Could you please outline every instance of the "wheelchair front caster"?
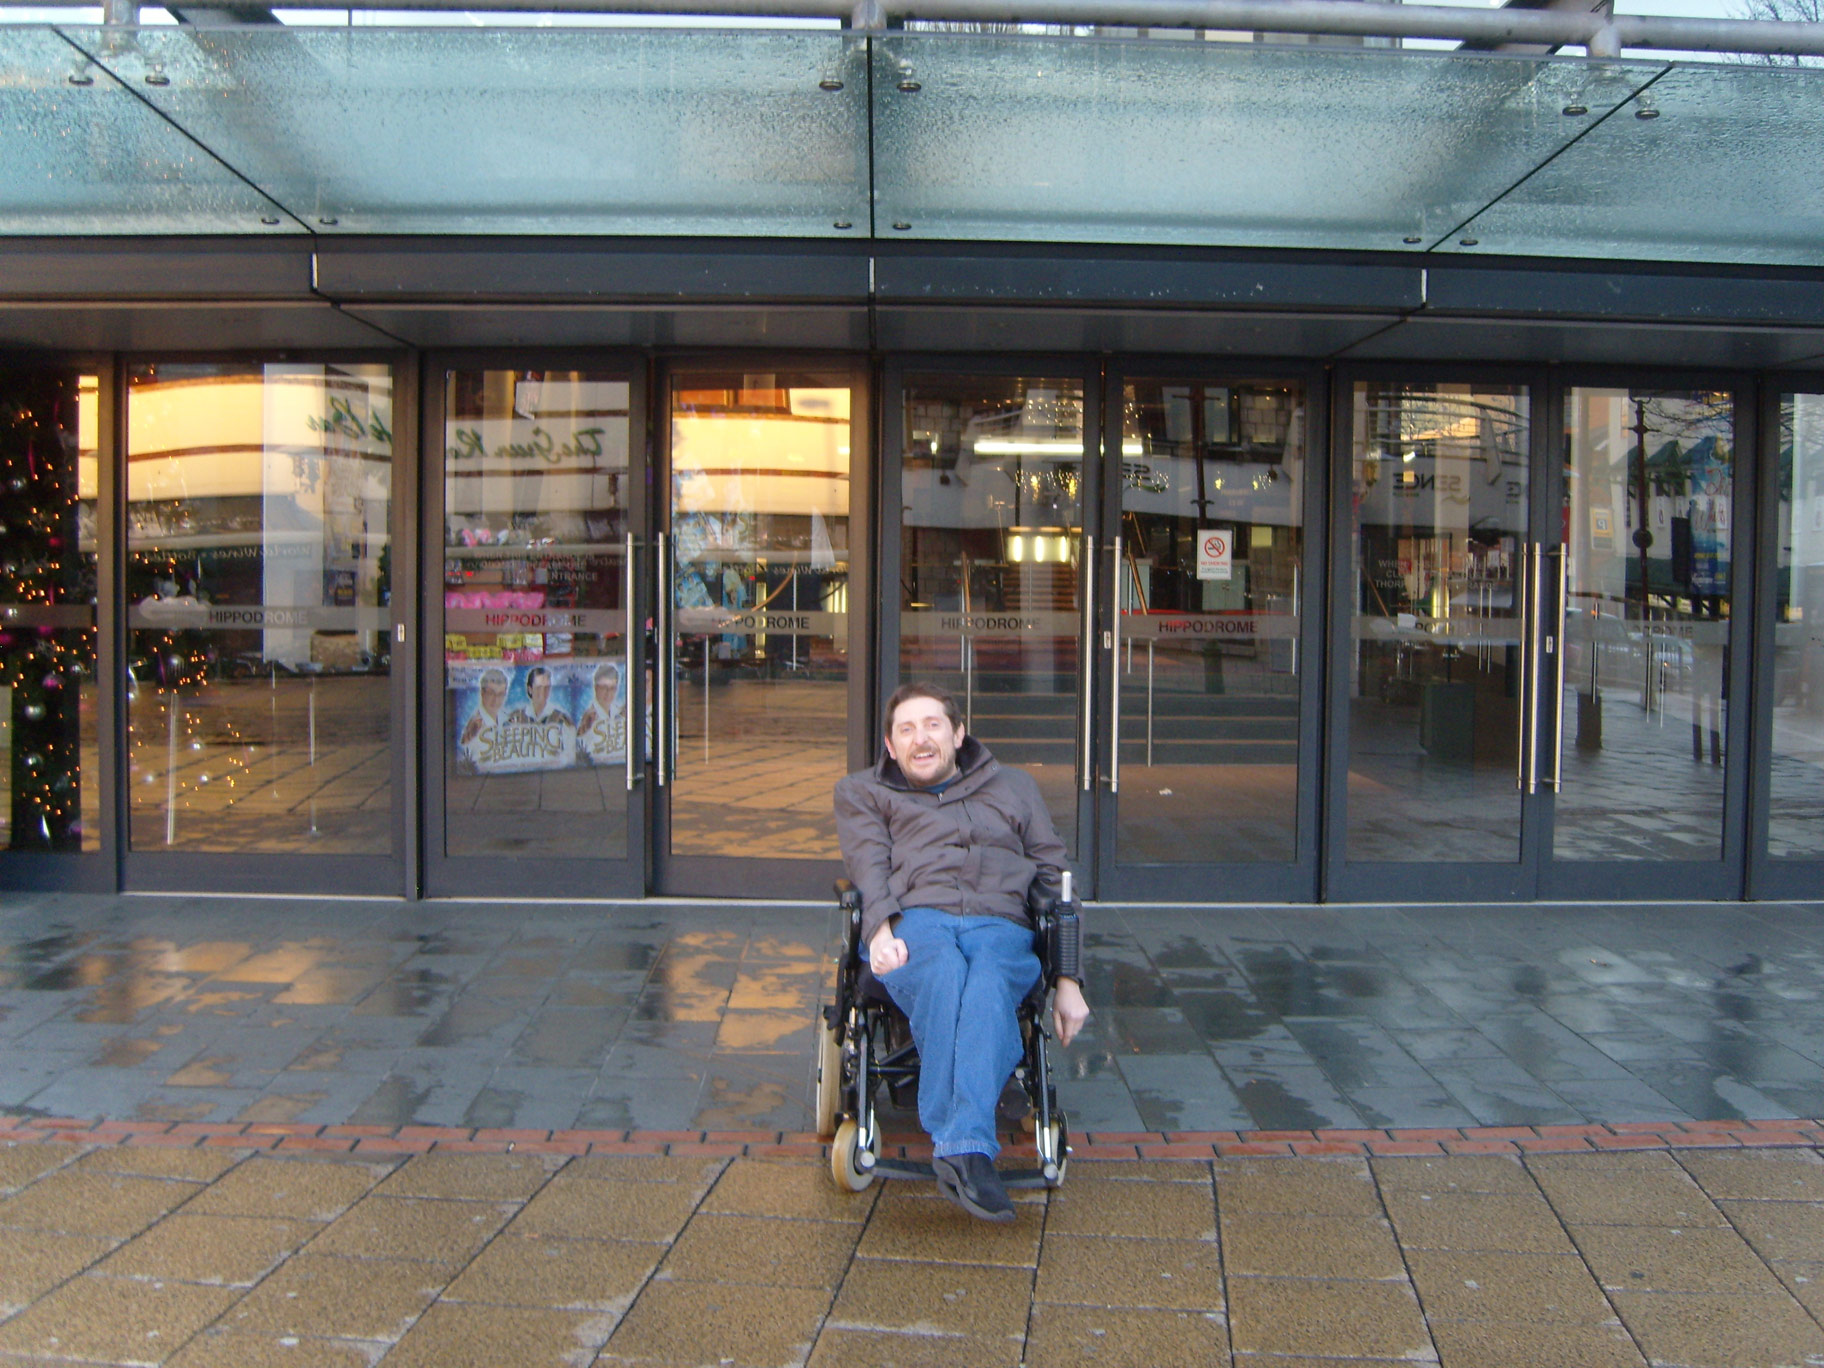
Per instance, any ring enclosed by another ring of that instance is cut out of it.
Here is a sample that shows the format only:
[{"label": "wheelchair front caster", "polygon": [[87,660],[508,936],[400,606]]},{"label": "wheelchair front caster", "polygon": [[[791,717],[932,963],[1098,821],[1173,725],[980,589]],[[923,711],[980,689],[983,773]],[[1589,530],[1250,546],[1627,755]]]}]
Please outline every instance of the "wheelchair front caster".
[{"label": "wheelchair front caster", "polygon": [[838,1187],[854,1192],[862,1191],[876,1179],[875,1164],[879,1156],[879,1132],[875,1132],[871,1148],[864,1150],[859,1147],[860,1128],[853,1119],[841,1121],[836,1131],[830,1154],[831,1175]]},{"label": "wheelchair front caster", "polygon": [[816,1133],[822,1138],[834,1133],[842,1096],[841,1049],[837,1042],[837,1032],[834,1026],[823,1024],[820,1014],[820,1031],[818,1043],[815,1112]]},{"label": "wheelchair front caster", "polygon": [[1066,1128],[1061,1120],[1054,1120],[1036,1138],[1040,1166],[1047,1188],[1056,1189],[1062,1185],[1068,1162],[1069,1151]]}]

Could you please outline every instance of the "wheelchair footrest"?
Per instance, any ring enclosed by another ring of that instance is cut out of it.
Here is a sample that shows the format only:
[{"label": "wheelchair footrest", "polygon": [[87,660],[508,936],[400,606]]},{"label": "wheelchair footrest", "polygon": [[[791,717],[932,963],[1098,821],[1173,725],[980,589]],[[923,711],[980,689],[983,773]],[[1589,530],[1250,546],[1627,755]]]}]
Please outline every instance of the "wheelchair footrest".
[{"label": "wheelchair footrest", "polygon": [[[885,1179],[919,1179],[935,1181],[935,1172],[930,1162],[883,1157],[876,1162],[873,1171],[879,1177]],[[1045,1188],[1049,1185],[1041,1169],[1001,1169],[1002,1184],[1009,1189]]]}]

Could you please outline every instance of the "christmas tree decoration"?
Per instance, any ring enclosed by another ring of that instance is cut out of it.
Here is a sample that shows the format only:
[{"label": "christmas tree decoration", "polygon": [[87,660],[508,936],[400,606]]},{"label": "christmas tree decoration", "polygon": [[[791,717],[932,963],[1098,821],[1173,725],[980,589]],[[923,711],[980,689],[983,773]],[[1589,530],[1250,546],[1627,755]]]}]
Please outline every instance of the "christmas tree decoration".
[{"label": "christmas tree decoration", "polygon": [[78,377],[72,373],[23,371],[0,375],[0,542],[0,603],[13,611],[0,638],[0,706],[6,711],[7,848],[73,850],[82,848],[80,679],[93,677],[96,645],[93,629],[55,625],[45,609],[94,606],[94,574],[79,545]]}]

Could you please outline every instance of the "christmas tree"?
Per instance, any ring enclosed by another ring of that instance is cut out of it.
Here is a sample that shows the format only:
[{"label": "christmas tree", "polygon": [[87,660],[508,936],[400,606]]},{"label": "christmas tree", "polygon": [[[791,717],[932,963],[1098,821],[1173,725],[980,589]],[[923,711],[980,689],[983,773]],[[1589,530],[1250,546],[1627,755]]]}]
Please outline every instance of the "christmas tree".
[{"label": "christmas tree", "polygon": [[0,376],[0,604],[14,610],[0,626],[0,687],[7,691],[10,715],[10,848],[79,850],[82,836],[79,782],[80,701],[82,681],[94,674],[94,629],[51,624],[44,608],[94,606],[93,556],[84,556],[79,544],[78,381],[74,373],[16,372]]}]

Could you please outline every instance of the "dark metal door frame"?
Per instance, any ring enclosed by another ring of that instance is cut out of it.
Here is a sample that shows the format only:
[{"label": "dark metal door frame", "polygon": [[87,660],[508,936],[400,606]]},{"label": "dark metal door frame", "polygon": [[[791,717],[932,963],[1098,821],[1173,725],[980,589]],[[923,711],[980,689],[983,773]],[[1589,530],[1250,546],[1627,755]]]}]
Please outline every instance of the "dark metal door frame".
[{"label": "dark metal door frame", "polygon": [[[1538,793],[1521,793],[1518,853],[1513,863],[1413,861],[1349,861],[1346,848],[1351,693],[1348,676],[1354,661],[1351,633],[1357,588],[1353,550],[1353,389],[1361,381],[1509,384],[1528,391],[1529,467],[1526,546],[1537,546],[1554,513],[1548,471],[1558,443],[1548,437],[1552,387],[1544,370],[1530,367],[1465,367],[1420,362],[1361,364],[1338,368],[1333,378],[1330,443],[1330,580],[1327,601],[1329,643],[1323,805],[1322,896],[1326,902],[1503,902],[1528,900],[1536,895],[1545,810]],[[1517,774],[1523,763],[1527,718],[1521,716],[1516,758]]]},{"label": "dark metal door frame", "polygon": [[[1314,363],[1192,358],[1121,358],[1106,367],[1100,459],[1099,554],[1093,642],[1096,663],[1095,798],[1100,898],[1128,901],[1182,903],[1313,902],[1319,894],[1320,780],[1323,773],[1326,589],[1331,549],[1324,533],[1329,497],[1331,381],[1329,370]],[[1119,642],[1104,643],[1103,634],[1112,630],[1117,610],[1113,538],[1123,524],[1122,475],[1124,389],[1130,378],[1236,383],[1296,380],[1305,387],[1306,467],[1303,501],[1302,601],[1296,646],[1303,664],[1298,673],[1298,776],[1296,800],[1296,857],[1289,863],[1212,860],[1174,864],[1121,864],[1117,857],[1118,792],[1112,787],[1109,758],[1117,737],[1113,681]]]},{"label": "dark metal door frame", "polygon": [[[543,899],[639,898],[646,889],[646,776],[636,749],[645,729],[646,633],[638,628],[650,615],[648,504],[650,449],[647,408],[650,364],[644,356],[623,351],[546,350],[527,348],[428,353],[423,361],[417,538],[422,574],[417,594],[416,750],[420,757],[412,783],[419,828],[411,845],[416,863],[413,887],[425,896]],[[629,384],[629,495],[627,514],[634,544],[625,575],[632,592],[627,624],[633,661],[628,677],[630,728],[636,742],[626,816],[626,849],[601,852],[598,858],[563,858],[547,855],[518,859],[496,855],[447,855],[444,846],[448,746],[444,725],[445,665],[443,647],[445,520],[443,431],[449,373],[482,369],[572,369],[624,374]]]},{"label": "dark metal door frame", "polygon": [[[879,678],[872,711],[868,758],[878,757],[886,700],[900,682],[901,601],[898,573],[903,549],[901,455],[905,449],[904,396],[908,380],[924,376],[1007,377],[1053,375],[1077,379],[1084,389],[1083,488],[1079,501],[1085,537],[1093,537],[1101,498],[1100,446],[1103,369],[1099,358],[1082,353],[896,353],[884,365],[881,392],[880,488],[878,502],[880,588],[877,596]],[[1073,866],[1087,886],[1087,896],[1109,896],[1097,890],[1095,842],[1095,762],[1090,738],[1096,682],[1088,675],[1079,693],[1074,729],[1077,850],[1073,851]],[[1086,618],[1079,630],[1079,662],[1087,657],[1090,602],[1085,602]]]},{"label": "dark metal door frame", "polygon": [[[1574,861],[1554,859],[1551,849],[1558,799],[1549,791],[1541,793],[1543,811],[1538,858],[1538,898],[1560,900],[1616,900],[1716,901],[1742,898],[1747,888],[1751,851],[1765,852],[1764,838],[1751,844],[1750,790],[1765,792],[1767,749],[1751,739],[1765,733],[1756,718],[1771,716],[1760,708],[1768,669],[1756,658],[1754,636],[1762,579],[1770,570],[1760,555],[1763,521],[1757,505],[1767,496],[1762,475],[1759,393],[1752,374],[1721,371],[1673,371],[1639,367],[1567,370],[1554,375],[1553,455],[1547,471],[1556,509],[1562,508],[1568,459],[1565,407],[1574,388],[1717,389],[1732,394],[1734,468],[1731,491],[1730,606],[1724,752],[1727,759],[1718,859],[1698,861]],[[1563,555],[1563,518],[1556,515],[1540,528]],[[1541,756],[1542,766],[1558,758]]]},{"label": "dark metal door frame", "polygon": [[0,889],[112,892],[120,886],[125,811],[120,766],[125,731],[120,689],[113,686],[123,658],[122,613],[117,605],[120,561],[117,545],[124,542],[118,508],[123,505],[124,461],[116,454],[121,408],[117,378],[119,371],[114,355],[65,354],[19,358],[7,367],[18,372],[53,371],[76,377],[92,373],[97,379],[96,597],[92,627],[95,637],[95,707],[93,744],[97,759],[97,773],[78,775],[79,784],[95,786],[99,796],[97,848],[89,850],[0,850]]},{"label": "dark metal door frame", "polygon": [[[160,352],[119,354],[111,366],[113,396],[102,390],[101,496],[107,503],[98,529],[103,541],[100,665],[106,685],[101,712],[111,745],[104,749],[103,776],[110,789],[118,889],[122,891],[345,895],[379,897],[410,896],[412,777],[409,739],[416,733],[411,703],[413,676],[399,645],[401,630],[411,631],[411,555],[415,543],[414,510],[419,383],[416,353],[405,351],[316,349],[290,352]],[[393,657],[389,672],[391,810],[386,818],[392,850],[386,855],[310,854],[131,850],[128,808],[130,767],[127,696],[128,618],[125,600],[128,557],[128,377],[134,365],[170,362],[248,366],[296,360],[313,364],[386,365],[392,373],[394,446],[388,529],[394,553],[395,581],[388,616]]]},{"label": "dark metal door frame", "polygon": [[[1815,900],[1824,884],[1824,856],[1774,858],[1768,850],[1777,676],[1777,623],[1781,486],[1781,401],[1784,394],[1824,394],[1824,380],[1816,375],[1762,375],[1756,406],[1760,438],[1756,445],[1759,478],[1754,502],[1759,521],[1754,541],[1756,609],[1751,626],[1753,649],[1752,773],[1749,785],[1747,835],[1748,847],[1747,896],[1756,899]],[[1824,630],[1814,623],[1807,630]]]},{"label": "dark metal door frame", "polygon": [[708,898],[828,901],[833,881],[843,873],[840,860],[758,859],[735,853],[724,856],[672,856],[669,800],[674,734],[675,633],[669,629],[673,583],[670,398],[675,377],[689,372],[827,372],[848,375],[851,388],[848,611],[847,742],[850,769],[866,764],[871,752],[869,722],[873,669],[873,605],[881,596],[874,558],[875,387],[867,357],[853,353],[769,353],[712,351],[672,353],[655,359],[648,374],[650,529],[650,653],[653,706],[652,747],[647,773],[651,891],[661,895]]}]

